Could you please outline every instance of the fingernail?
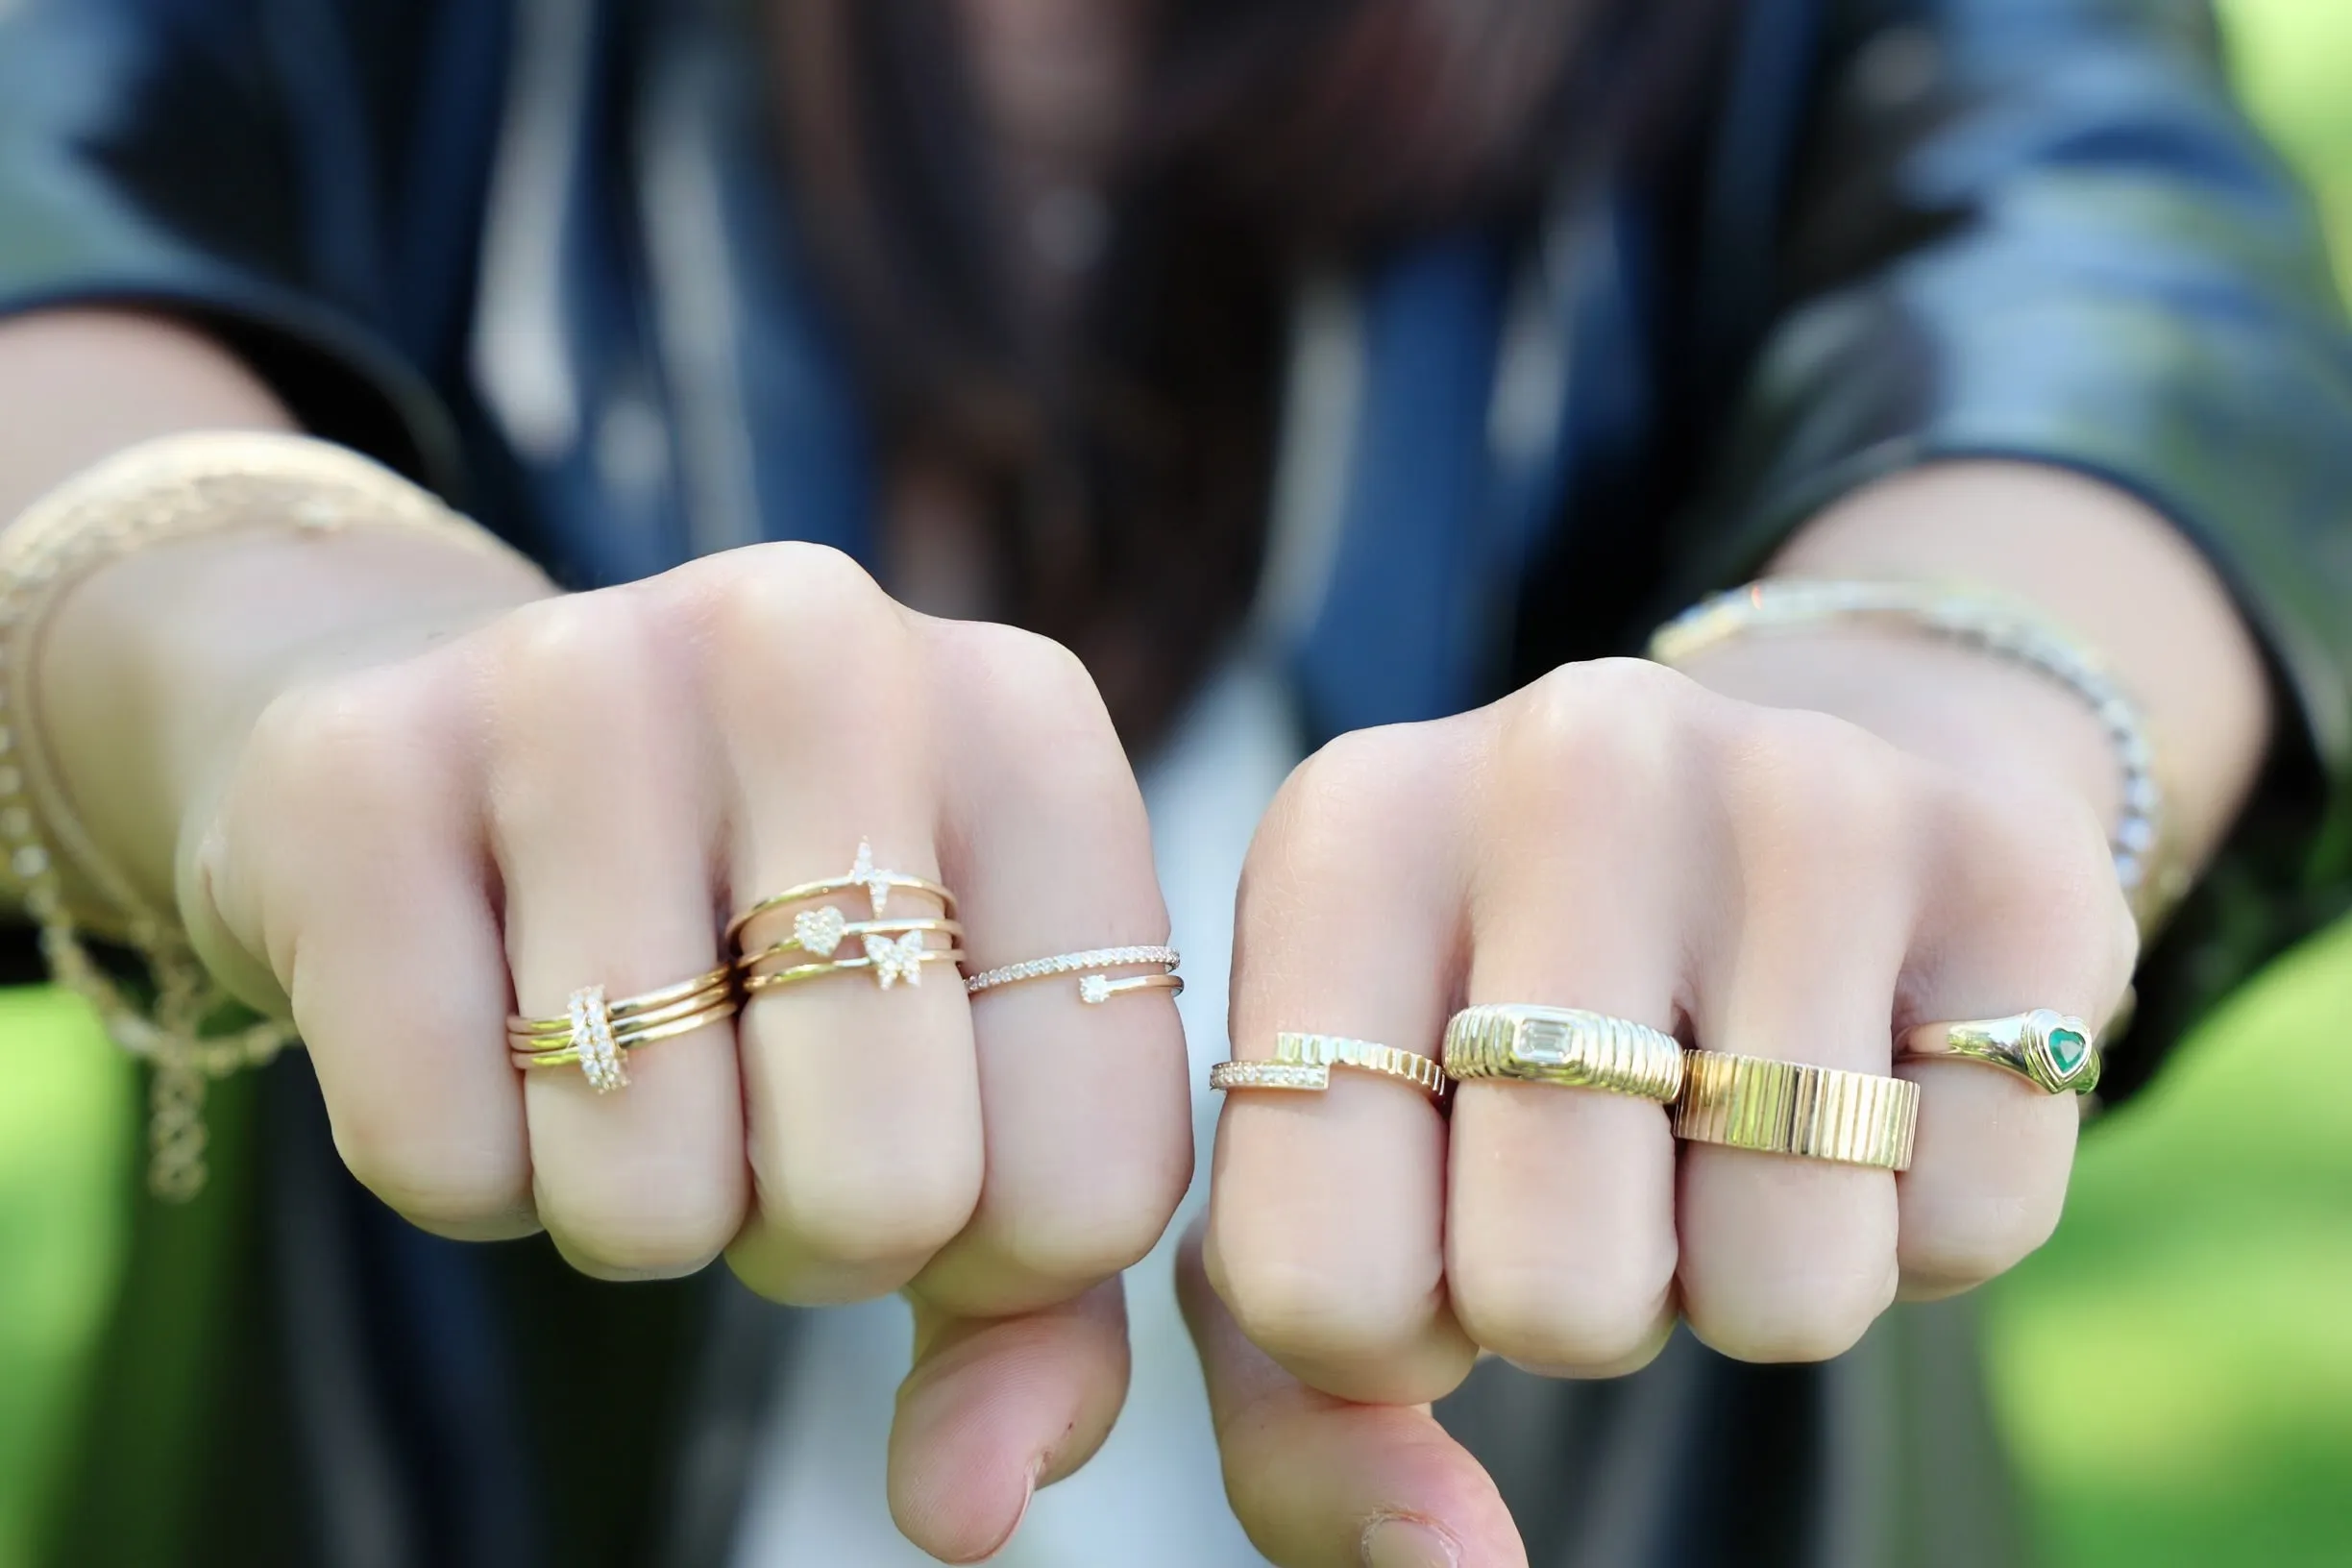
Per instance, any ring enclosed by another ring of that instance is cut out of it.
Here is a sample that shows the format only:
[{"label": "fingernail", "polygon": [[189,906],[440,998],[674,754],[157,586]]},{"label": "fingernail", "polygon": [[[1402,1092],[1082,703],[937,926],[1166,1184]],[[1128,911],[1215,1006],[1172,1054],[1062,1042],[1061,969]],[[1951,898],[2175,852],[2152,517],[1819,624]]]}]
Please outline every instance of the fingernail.
[{"label": "fingernail", "polygon": [[1364,1568],[1458,1568],[1459,1558],[1454,1540],[1433,1527],[1408,1519],[1394,1518],[1374,1521],[1365,1531],[1361,1544],[1361,1556]]}]

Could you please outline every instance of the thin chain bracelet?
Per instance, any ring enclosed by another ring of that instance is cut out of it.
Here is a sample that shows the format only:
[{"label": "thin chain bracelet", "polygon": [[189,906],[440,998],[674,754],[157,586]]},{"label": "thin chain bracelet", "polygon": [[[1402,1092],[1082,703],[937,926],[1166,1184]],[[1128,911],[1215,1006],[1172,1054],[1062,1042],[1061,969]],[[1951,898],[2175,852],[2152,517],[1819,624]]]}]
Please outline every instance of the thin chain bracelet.
[{"label": "thin chain bracelet", "polygon": [[2119,814],[2109,840],[2116,874],[2144,929],[2185,890],[2186,870],[2165,854],[2164,795],[2157,778],[2155,750],[2144,711],[2088,649],[2030,608],[1996,594],[1919,583],[1767,578],[1705,600],[1667,623],[1653,635],[1648,655],[1659,663],[1678,668],[1708,649],[1754,632],[1799,630],[1840,622],[1886,622],[1994,655],[2053,681],[2087,705],[2103,728],[2120,776]]},{"label": "thin chain bracelet", "polygon": [[[55,981],[88,1001],[113,1042],[150,1066],[149,1188],[165,1201],[186,1202],[206,1184],[204,1103],[208,1082],[267,1062],[298,1041],[290,1024],[270,1018],[219,1032],[207,1032],[234,1004],[208,975],[176,920],[155,910],[89,836],[68,808],[39,742],[33,703],[37,648],[51,610],[73,586],[108,563],[157,544],[244,529],[329,534],[354,525],[429,532],[470,549],[518,559],[503,544],[412,485],[355,453],[306,438],[260,433],[176,436],[132,448],[89,469],[37,501],[0,535],[0,859],[38,929],[41,950]],[[61,867],[69,862],[120,921],[116,936],[146,967],[153,996],[143,1006],[89,954],[66,895]]]}]

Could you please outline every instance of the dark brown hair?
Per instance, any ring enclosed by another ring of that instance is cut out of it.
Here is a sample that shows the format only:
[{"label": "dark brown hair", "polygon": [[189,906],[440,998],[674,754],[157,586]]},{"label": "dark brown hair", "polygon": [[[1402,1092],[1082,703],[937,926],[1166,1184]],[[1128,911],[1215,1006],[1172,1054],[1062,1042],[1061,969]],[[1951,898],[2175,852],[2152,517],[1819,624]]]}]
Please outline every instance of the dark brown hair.
[{"label": "dark brown hair", "polygon": [[1528,203],[1577,156],[1598,167],[1652,115],[1666,61],[1694,59],[1711,0],[1160,0],[1146,82],[1111,196],[1111,238],[1074,316],[1051,325],[1024,311],[1009,276],[1012,239],[985,159],[949,0],[772,0],[789,173],[823,271],[850,327],[888,449],[946,461],[983,500],[996,535],[998,615],[1061,639],[1087,660],[1131,744],[1158,728],[1234,626],[1255,580],[1270,474],[1286,290],[1304,263],[1469,215],[1503,214]]}]

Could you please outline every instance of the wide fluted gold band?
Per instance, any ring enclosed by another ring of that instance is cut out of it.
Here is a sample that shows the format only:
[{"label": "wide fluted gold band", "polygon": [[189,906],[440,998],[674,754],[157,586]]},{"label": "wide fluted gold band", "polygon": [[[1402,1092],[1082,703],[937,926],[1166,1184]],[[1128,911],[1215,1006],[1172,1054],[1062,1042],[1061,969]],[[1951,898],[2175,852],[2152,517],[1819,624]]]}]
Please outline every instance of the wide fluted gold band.
[{"label": "wide fluted gold band", "polygon": [[1496,1003],[1467,1007],[1449,1020],[1444,1040],[1443,1070],[1454,1080],[1503,1079],[1601,1090],[1669,1103],[1681,1091],[1684,1075],[1683,1048],[1673,1036],[1631,1020],[1585,1011],[1533,1004]]},{"label": "wide fluted gold band", "polygon": [[1447,1081],[1439,1062],[1428,1056],[1361,1040],[1298,1032],[1278,1033],[1275,1056],[1269,1061],[1234,1061],[1212,1066],[1211,1088],[1220,1090],[1250,1089],[1317,1091],[1329,1089],[1332,1068],[1341,1066],[1404,1080],[1434,1100],[1443,1098]]},{"label": "wide fluted gold band", "polygon": [[1919,1101],[1918,1085],[1902,1079],[1736,1055],[1691,1049],[1685,1052],[1685,1081],[1674,1113],[1674,1131],[1679,1138],[1759,1152],[1903,1170],[1911,1162]]}]

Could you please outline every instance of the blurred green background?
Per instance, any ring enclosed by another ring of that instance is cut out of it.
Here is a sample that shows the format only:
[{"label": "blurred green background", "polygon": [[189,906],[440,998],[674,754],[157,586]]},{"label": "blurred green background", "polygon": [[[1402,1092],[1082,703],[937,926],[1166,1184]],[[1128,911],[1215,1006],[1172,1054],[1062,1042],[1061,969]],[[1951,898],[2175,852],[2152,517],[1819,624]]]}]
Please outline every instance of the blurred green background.
[{"label": "blurred green background", "polygon": [[[2164,1568],[2260,1562],[2275,1568],[2352,1564],[2352,924],[2287,958],[2198,1033],[2151,1091],[2087,1138],[2062,1229],[2049,1245],[1989,1293],[1996,1399],[2030,1483],[2051,1568]],[[18,1568],[31,1498],[38,1492],[81,1357],[112,1285],[123,1227],[112,1198],[136,1132],[133,1077],[73,1005],[46,991],[0,992],[0,1568]],[[2352,291],[2352,0],[2223,0],[2233,56],[2249,103],[2315,189]]]}]

